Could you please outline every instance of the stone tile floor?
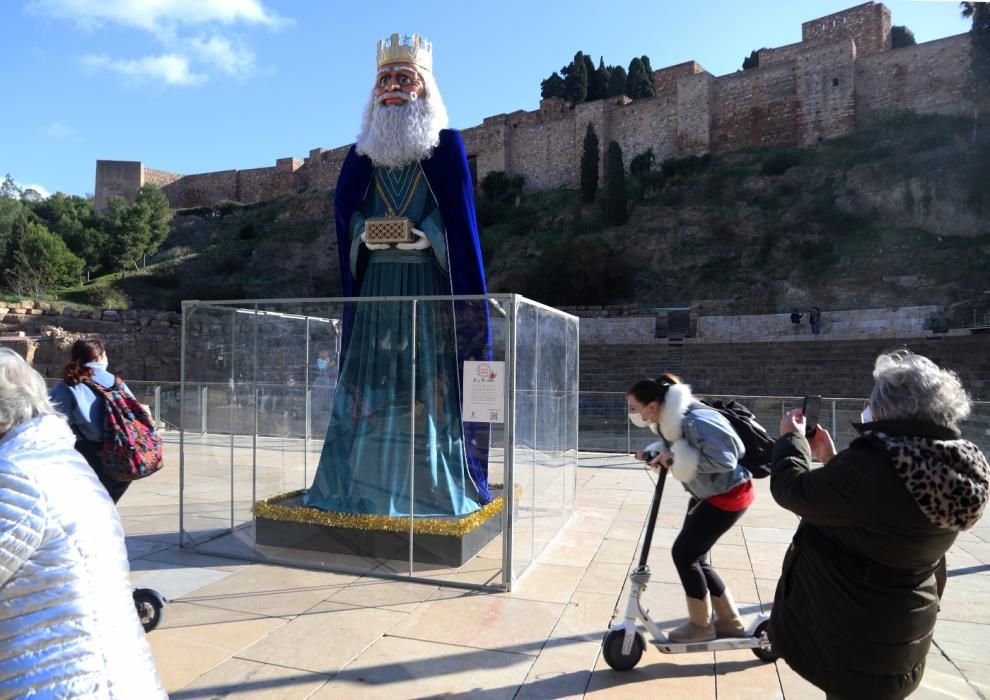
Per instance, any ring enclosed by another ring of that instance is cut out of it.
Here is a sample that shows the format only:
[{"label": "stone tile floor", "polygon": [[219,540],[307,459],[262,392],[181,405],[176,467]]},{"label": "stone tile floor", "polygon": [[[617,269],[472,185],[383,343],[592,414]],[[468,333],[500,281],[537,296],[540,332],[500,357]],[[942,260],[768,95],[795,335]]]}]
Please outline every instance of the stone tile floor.
[{"label": "stone tile floor", "polygon": [[[511,593],[480,593],[433,583],[418,583],[302,569],[198,553],[178,547],[178,468],[134,484],[119,504],[126,529],[134,584],[156,588],[170,598],[161,627],[148,635],[163,680],[172,698],[481,698],[577,698],[814,699],[825,697],[781,662],[766,665],[747,651],[664,656],[650,647],[634,671],[614,673],[601,658],[600,645],[638,551],[653,485],[647,472],[623,455],[582,454],[578,471],[577,511]],[[949,553],[949,582],[919,698],[990,698],[990,525],[986,520],[961,538]],[[781,561],[797,520],[774,504],[766,480],[757,482],[758,502],[712,551],[713,563],[728,582],[745,614],[769,610]],[[650,552],[653,580],[646,594],[651,614],[669,628],[684,615],[683,596],[668,554],[687,500],[673,481],[669,483]],[[196,470],[187,470],[187,516],[208,520],[216,515],[194,507],[203,485],[188,482]],[[226,448],[218,445],[217,464],[228,458]],[[497,572],[498,559],[487,560]]]}]

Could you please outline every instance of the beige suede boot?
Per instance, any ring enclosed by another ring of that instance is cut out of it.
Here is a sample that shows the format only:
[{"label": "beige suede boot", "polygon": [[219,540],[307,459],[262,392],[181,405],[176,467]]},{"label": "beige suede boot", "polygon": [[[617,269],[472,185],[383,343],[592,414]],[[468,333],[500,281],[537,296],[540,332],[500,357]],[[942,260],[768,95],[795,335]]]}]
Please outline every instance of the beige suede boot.
[{"label": "beige suede boot", "polygon": [[727,587],[721,596],[712,596],[711,600],[715,616],[714,625],[718,637],[746,637],[746,629],[740,617],[739,612]]},{"label": "beige suede boot", "polygon": [[698,599],[690,597],[686,598],[689,616],[688,622],[670,631],[668,637],[673,643],[693,643],[710,641],[716,639],[716,632],[712,620],[712,606],[711,599],[707,593],[703,599]]}]

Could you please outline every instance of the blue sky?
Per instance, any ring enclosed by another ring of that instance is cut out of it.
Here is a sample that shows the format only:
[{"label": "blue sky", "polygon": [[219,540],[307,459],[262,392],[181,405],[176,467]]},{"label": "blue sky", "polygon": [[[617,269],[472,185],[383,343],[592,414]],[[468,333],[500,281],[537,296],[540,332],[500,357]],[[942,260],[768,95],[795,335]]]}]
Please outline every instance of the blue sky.
[{"label": "blue sky", "polygon": [[[270,166],[280,157],[305,157],[312,147],[336,147],[352,142],[373,80],[376,40],[392,33],[422,33],[434,42],[435,73],[455,128],[471,127],[494,114],[538,108],[540,80],[570,61],[577,49],[626,67],[633,56],[648,54],[655,69],[694,59],[716,76],[734,72],[752,49],[799,42],[801,22],[858,4],[853,0],[766,0],[697,2],[602,0],[465,2],[347,2],[307,0],[5,0],[0,7],[0,177],[9,172],[22,185],[81,195],[93,192],[96,159],[140,160],[152,168],[183,173]],[[921,42],[968,31],[955,1],[889,0],[894,24],[907,25]]]}]

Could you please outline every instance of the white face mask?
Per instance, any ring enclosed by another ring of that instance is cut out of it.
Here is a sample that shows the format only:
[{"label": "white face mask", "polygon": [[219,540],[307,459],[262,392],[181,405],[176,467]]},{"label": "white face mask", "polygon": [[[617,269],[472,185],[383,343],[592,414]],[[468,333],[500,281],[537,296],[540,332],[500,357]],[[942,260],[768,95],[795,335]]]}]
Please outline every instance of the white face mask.
[{"label": "white face mask", "polygon": [[629,412],[629,419],[636,427],[643,428],[647,427],[651,424],[644,419],[640,413],[636,412]]},{"label": "white face mask", "polygon": [[868,404],[862,412],[860,417],[862,423],[869,423],[873,421],[873,418],[870,406]]}]

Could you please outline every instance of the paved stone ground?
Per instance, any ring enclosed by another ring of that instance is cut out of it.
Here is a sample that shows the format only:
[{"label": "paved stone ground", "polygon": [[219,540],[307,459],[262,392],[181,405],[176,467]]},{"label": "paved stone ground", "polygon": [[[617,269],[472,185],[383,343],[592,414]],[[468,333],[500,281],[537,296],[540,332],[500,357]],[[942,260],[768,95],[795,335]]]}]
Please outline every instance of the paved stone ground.
[{"label": "paved stone ground", "polygon": [[[612,672],[601,657],[600,645],[638,551],[653,486],[649,474],[625,456],[584,453],[577,474],[577,510],[512,593],[480,593],[434,583],[387,580],[232,559],[178,548],[178,459],[158,476],[135,484],[119,504],[127,533],[134,584],[158,588],[170,598],[161,628],[148,634],[162,678],[173,699],[238,698],[566,698],[816,699],[825,697],[782,663],[764,664],[748,651],[665,656],[650,647],[634,671]],[[913,698],[990,698],[990,519],[979,526],[961,536],[949,555],[950,577],[922,687]],[[713,550],[713,563],[730,585],[745,614],[769,610],[782,557],[798,520],[774,504],[766,480],[758,482],[758,501]],[[252,462],[249,449],[216,439],[187,444],[186,528],[204,530],[246,518],[249,491],[242,480]],[[669,555],[687,499],[673,481],[668,488],[650,553],[653,580],[646,594],[651,614],[669,628],[684,614],[683,598]],[[300,451],[288,442],[271,441],[258,450],[260,496],[297,487]],[[459,572],[443,571],[432,575],[476,582],[500,579],[500,550],[495,542]],[[246,554],[242,537],[218,541],[198,549]],[[230,504],[230,458],[233,453],[237,483],[233,510]],[[170,436],[169,455],[177,453]]]}]

